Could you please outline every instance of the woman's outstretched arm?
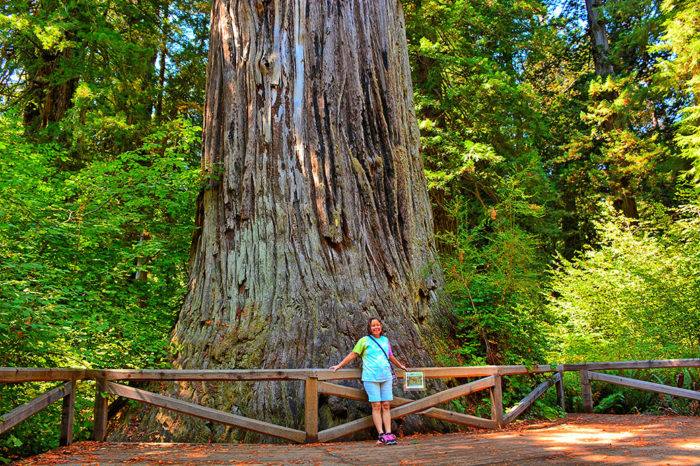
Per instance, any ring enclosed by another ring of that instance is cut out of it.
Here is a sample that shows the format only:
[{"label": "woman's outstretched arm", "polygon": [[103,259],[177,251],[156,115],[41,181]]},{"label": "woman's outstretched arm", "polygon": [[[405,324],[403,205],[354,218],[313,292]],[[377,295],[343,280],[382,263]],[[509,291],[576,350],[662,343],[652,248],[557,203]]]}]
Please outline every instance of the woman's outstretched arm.
[{"label": "woman's outstretched arm", "polygon": [[337,365],[329,367],[335,372],[338,369],[344,366],[353,360],[359,355],[355,352],[351,352]]},{"label": "woman's outstretched arm", "polygon": [[398,367],[405,371],[407,370],[406,366],[405,366],[400,362],[392,355],[390,357],[389,355],[389,360]]}]

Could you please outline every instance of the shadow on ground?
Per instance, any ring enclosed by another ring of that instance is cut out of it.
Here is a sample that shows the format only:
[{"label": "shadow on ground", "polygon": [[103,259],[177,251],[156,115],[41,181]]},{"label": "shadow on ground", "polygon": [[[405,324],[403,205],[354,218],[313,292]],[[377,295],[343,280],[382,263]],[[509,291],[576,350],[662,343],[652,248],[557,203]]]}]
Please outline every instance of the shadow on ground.
[{"label": "shadow on ground", "polygon": [[561,420],[536,424],[516,423],[501,431],[495,432],[482,430],[440,435],[420,435],[401,438],[398,446],[378,446],[371,442],[343,442],[303,445],[254,444],[154,444],[81,442],[24,460],[19,464],[227,464],[231,463],[346,464],[516,464],[553,463],[700,464],[700,418],[665,416],[630,416],[572,414]]}]

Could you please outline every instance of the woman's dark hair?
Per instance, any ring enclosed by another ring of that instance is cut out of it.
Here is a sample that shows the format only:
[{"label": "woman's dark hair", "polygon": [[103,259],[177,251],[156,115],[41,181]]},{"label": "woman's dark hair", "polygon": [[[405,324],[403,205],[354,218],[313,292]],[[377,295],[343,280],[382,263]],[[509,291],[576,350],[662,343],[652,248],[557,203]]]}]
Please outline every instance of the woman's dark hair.
[{"label": "woman's dark hair", "polygon": [[371,329],[371,325],[374,320],[377,320],[382,326],[382,330],[381,334],[382,336],[385,332],[385,330],[382,321],[377,317],[372,317],[368,320],[367,327],[367,334],[370,335],[372,334]]}]

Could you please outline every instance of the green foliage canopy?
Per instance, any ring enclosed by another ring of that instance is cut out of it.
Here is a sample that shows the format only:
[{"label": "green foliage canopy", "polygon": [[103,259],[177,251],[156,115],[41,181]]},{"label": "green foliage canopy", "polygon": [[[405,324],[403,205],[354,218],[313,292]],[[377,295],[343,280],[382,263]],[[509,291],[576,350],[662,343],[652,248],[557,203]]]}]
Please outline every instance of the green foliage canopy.
[{"label": "green foliage canopy", "polygon": [[173,121],[145,140],[143,147],[121,154],[113,160],[95,162],[79,172],[64,172],[55,168],[54,158],[67,155],[52,143],[39,144],[24,141],[18,119],[11,114],[0,117],[0,146],[4,154],[0,162],[0,212],[1,273],[0,300],[0,333],[9,336],[0,342],[0,365],[24,367],[151,367],[166,364],[167,337],[184,291],[185,272],[193,223],[192,209],[198,188],[198,170],[188,158],[193,146],[199,146],[199,129],[182,120]]},{"label": "green foliage canopy", "polygon": [[582,362],[594,360],[631,360],[697,357],[700,352],[700,275],[700,211],[697,203],[679,207],[677,221],[665,216],[636,229],[627,219],[609,209],[597,224],[600,240],[597,247],[588,249],[572,260],[561,259],[560,266],[552,270],[551,297],[548,306],[551,312],[562,318],[550,330],[555,344],[555,356],[569,362]]}]

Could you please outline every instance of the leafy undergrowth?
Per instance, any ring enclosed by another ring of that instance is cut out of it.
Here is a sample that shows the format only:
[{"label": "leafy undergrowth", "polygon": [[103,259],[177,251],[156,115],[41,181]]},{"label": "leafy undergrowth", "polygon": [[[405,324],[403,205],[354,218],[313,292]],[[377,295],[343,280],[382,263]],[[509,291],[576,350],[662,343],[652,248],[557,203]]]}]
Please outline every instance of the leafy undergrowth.
[{"label": "leafy undergrowth", "polygon": [[[185,275],[193,224],[193,211],[199,184],[197,160],[191,157],[200,145],[200,129],[180,120],[158,126],[139,148],[105,160],[96,160],[75,171],[60,170],[58,161],[69,156],[54,144],[27,142],[17,116],[0,115],[0,174],[0,245],[0,367],[141,368],[167,367],[171,349],[168,337],[186,290]],[[0,436],[0,456],[33,454],[57,446],[60,415],[60,402]],[[58,385],[54,383],[0,384],[0,413],[6,413]],[[91,431],[94,392],[89,382],[79,382],[76,411],[76,437],[85,440]]]}]

